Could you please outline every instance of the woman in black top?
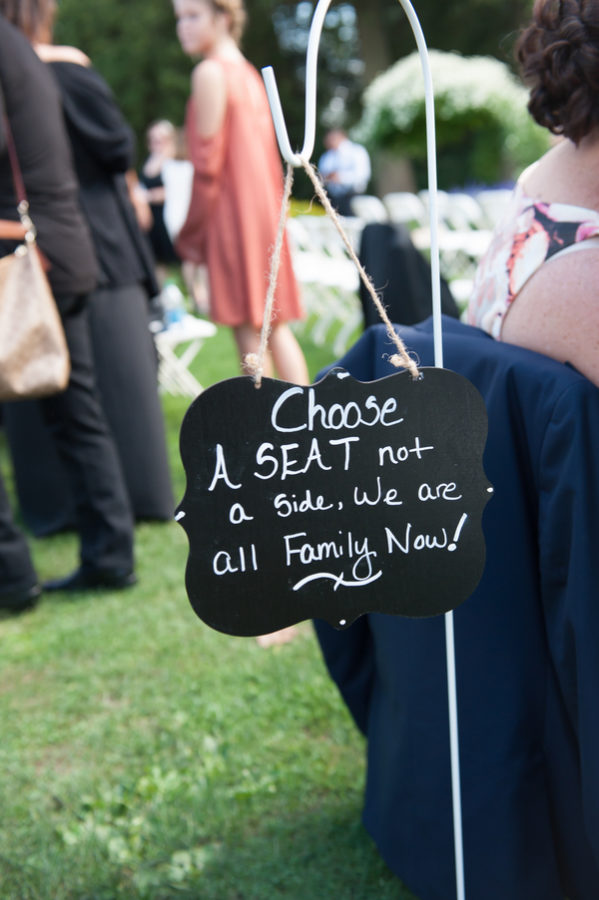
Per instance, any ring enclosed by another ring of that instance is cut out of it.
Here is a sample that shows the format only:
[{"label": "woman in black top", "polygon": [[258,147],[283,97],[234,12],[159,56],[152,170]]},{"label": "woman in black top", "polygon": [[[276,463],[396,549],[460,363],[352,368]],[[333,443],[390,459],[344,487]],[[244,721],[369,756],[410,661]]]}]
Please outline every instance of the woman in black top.
[{"label": "woman in black top", "polygon": [[[25,38],[0,15],[0,102],[10,126],[30,206],[30,214],[38,232],[38,245],[50,263],[49,278],[62,318],[71,357],[71,378],[66,391],[39,402],[65,465],[76,502],[76,523],[80,538],[80,566],[72,575],[47,583],[48,589],[75,589],[101,586],[123,587],[135,582],[133,571],[133,521],[117,453],[96,392],[93,358],[85,304],[86,294],[95,286],[97,271],[89,232],[78,205],[76,182],[70,161],[70,149],[64,128],[58,90]],[[15,552],[16,539],[5,497],[0,493],[0,606],[17,608],[36,590],[33,570],[27,566],[22,550]],[[0,150],[0,218],[17,219],[16,199],[5,141]],[[0,242],[0,256],[12,251],[15,243]]]},{"label": "woman in black top", "polygon": [[[12,12],[14,25],[21,26],[42,60],[47,62],[58,85],[79,184],[81,208],[90,227],[99,268],[99,280],[89,302],[91,332],[99,390],[108,422],[114,435],[134,516],[139,519],[171,519],[174,507],[163,418],[157,390],[157,361],[149,326],[149,298],[158,293],[151,252],[138,225],[125,176],[133,167],[135,140],[105,81],[91,66],[89,59],[79,50],[69,47],[55,47],[50,43],[54,4],[51,0],[29,3],[27,20]],[[6,415],[6,429],[14,461],[17,490],[24,520],[35,534],[47,534],[70,525],[74,499],[69,493],[63,468],[43,430],[37,402],[15,405]],[[45,446],[44,465],[40,467],[38,454],[33,459],[32,444]]]}]

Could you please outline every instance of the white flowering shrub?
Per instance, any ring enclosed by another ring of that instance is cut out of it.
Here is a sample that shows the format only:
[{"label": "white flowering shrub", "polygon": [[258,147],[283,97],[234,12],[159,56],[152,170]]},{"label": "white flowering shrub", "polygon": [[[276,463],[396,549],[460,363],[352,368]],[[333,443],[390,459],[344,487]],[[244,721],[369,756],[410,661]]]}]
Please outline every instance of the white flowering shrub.
[{"label": "white flowering shrub", "polygon": [[[519,171],[543,153],[549,147],[549,134],[533,121],[527,110],[528,92],[506,65],[490,57],[464,57],[458,54],[431,50],[429,56],[435,103],[435,122],[439,187],[447,188],[475,183],[491,184],[514,177]],[[415,52],[397,63],[372,81],[364,94],[364,113],[351,135],[373,150],[383,149],[411,159],[420,187],[426,187],[426,139],[424,82],[419,54]]]}]

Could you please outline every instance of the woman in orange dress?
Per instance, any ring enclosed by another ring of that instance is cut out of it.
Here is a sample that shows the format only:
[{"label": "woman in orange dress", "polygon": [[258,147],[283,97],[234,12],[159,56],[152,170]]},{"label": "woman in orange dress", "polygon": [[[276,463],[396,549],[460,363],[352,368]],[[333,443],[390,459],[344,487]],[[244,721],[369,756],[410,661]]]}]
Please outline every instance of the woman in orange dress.
[{"label": "woman in orange dress", "polygon": [[[242,365],[246,355],[258,351],[269,274],[270,257],[276,238],[283,191],[282,168],[265,90],[260,75],[238,49],[246,13],[241,0],[173,0],[179,41],[186,55],[203,57],[192,73],[192,94],[187,107],[186,137],[195,175],[189,212],[175,246],[182,259],[208,266],[211,319],[232,327]],[[301,384],[309,383],[306,364],[301,350],[287,322],[303,315],[289,249],[284,241],[269,342],[272,365],[281,379]]]}]

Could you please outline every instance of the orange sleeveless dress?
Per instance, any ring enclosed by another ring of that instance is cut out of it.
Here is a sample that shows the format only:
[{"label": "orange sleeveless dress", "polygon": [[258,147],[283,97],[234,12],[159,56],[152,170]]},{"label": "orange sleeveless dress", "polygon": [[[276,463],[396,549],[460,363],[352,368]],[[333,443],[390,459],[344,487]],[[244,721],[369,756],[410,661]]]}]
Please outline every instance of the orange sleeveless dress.
[{"label": "orange sleeveless dress", "polygon": [[[219,60],[225,74],[227,86],[227,104],[223,124],[219,132],[209,138],[201,138],[196,131],[193,98],[188,101],[186,117],[186,134],[189,156],[194,168],[193,188],[188,216],[176,240],[176,249],[182,259],[207,265],[210,289],[210,315],[215,322],[231,326],[250,323],[257,328],[261,328],[268,281],[270,258],[276,237],[283,193],[283,173],[266,94],[260,75],[250,63]],[[294,276],[289,248],[285,238],[276,290],[273,323],[300,318],[302,314],[298,285]]]}]

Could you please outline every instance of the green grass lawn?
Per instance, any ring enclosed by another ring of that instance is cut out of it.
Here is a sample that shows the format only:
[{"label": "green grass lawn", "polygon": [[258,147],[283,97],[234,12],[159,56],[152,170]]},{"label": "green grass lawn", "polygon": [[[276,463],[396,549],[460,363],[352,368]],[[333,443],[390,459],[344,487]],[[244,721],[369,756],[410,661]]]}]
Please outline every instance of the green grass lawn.
[{"label": "green grass lawn", "polygon": [[[208,629],[192,612],[183,585],[188,542],[182,529],[173,523],[139,525],[135,538],[139,584],[130,591],[48,596],[28,615],[0,618],[0,900],[192,900],[317,900],[408,900],[410,896],[382,862],[360,822],[364,769],[364,745],[325,670],[309,622],[300,625],[301,635],[291,644],[262,650],[253,639],[227,636]],[[193,371],[205,386],[238,373],[231,333],[222,328],[198,355]],[[30,541],[40,578],[64,574],[77,564],[77,542],[71,534]],[[176,498],[183,496],[184,476],[178,453],[178,431],[188,400],[163,396]],[[332,355],[303,341],[312,377]],[[0,445],[0,464],[9,473],[4,445]]]}]

